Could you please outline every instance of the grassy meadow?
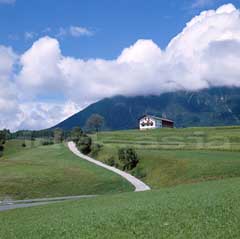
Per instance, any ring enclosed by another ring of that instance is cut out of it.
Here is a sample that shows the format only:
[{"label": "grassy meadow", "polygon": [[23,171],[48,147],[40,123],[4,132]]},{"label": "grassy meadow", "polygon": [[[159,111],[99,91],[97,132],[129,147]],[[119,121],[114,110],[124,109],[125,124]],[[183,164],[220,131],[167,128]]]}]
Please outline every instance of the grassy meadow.
[{"label": "grassy meadow", "polygon": [[63,145],[29,147],[16,149],[17,153],[6,152],[7,157],[0,161],[0,195],[6,195],[7,190],[10,195],[21,198],[44,195],[51,196],[82,194],[109,194],[93,198],[57,203],[30,208],[10,210],[0,213],[0,239],[38,239],[42,238],[61,239],[69,238],[108,239],[185,239],[189,238],[200,239],[218,239],[222,238],[235,239],[240,238],[240,206],[239,202],[240,194],[240,127],[224,127],[218,128],[162,129],[141,132],[136,130],[112,132],[102,132],[92,136],[94,143],[101,144],[100,151],[92,153],[94,157],[105,162],[109,157],[118,160],[118,148],[131,147],[136,150],[140,158],[140,163],[131,173],[140,178],[152,187],[151,191],[135,193],[126,191],[132,190],[131,186],[116,176],[77,158]]},{"label": "grassy meadow", "polygon": [[12,141],[8,141],[5,147],[4,157],[0,159],[0,200],[7,199],[18,199],[51,197],[77,195],[92,194],[100,194],[129,191],[133,189],[131,185],[119,176],[108,171],[93,165],[83,160],[76,156],[63,144],[57,144],[49,146],[41,146],[37,140],[32,146],[30,141],[26,141],[26,147],[22,147],[22,140],[14,140]]},{"label": "grassy meadow", "polygon": [[182,239],[190,238],[203,239],[217,239],[221,238],[236,239],[240,237],[240,206],[239,202],[240,188],[240,178],[207,182],[187,185],[183,185],[159,190],[140,193],[125,193],[117,195],[105,196],[77,201],[52,204],[45,206],[23,209],[18,209],[0,213],[0,239],[20,239],[45,238],[58,239],[73,238],[104,239],[122,239],[126,238],[131,239],[171,239],[175,238]]},{"label": "grassy meadow", "polygon": [[95,143],[101,144],[101,148],[99,152],[93,156],[99,160],[104,162],[111,158],[118,162],[118,148],[130,147],[134,148],[139,155],[140,161],[139,165],[131,173],[140,178],[155,189],[183,184],[236,177],[240,177],[240,127],[216,127],[214,128],[197,128],[175,129],[160,129],[145,131],[132,130],[128,131],[102,132],[92,136]]}]

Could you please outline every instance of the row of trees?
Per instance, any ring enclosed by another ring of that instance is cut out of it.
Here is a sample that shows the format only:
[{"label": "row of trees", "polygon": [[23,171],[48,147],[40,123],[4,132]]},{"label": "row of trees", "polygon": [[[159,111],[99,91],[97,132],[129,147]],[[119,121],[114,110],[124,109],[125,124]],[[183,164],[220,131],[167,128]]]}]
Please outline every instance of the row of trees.
[{"label": "row of trees", "polygon": [[[80,150],[84,153],[88,154],[91,150],[91,144],[92,146],[91,138],[84,133],[80,127],[76,127],[71,131],[67,130],[63,130],[59,128],[42,130],[37,131],[31,130],[22,130],[12,133],[8,130],[0,130],[0,156],[3,155],[5,141],[11,139],[18,139],[23,140],[21,141],[24,148],[27,140],[32,142],[31,145],[33,146],[36,138],[42,139],[42,145],[49,145],[55,143],[60,143],[67,139],[71,138],[77,145]],[[87,132],[98,132],[102,128],[104,124],[104,118],[97,114],[92,114],[86,121],[85,127],[84,127]]]},{"label": "row of trees", "polygon": [[[33,130],[21,130],[11,134],[9,130],[4,130],[8,136],[8,138],[17,139],[15,138],[30,140],[38,138],[51,138],[55,140],[53,141],[60,142],[70,136],[70,131],[68,130],[63,130],[59,128],[54,128],[56,129],[37,130],[39,131]],[[104,118],[100,115],[96,114],[92,114],[86,121],[84,128],[86,132],[97,132],[104,127]]]}]

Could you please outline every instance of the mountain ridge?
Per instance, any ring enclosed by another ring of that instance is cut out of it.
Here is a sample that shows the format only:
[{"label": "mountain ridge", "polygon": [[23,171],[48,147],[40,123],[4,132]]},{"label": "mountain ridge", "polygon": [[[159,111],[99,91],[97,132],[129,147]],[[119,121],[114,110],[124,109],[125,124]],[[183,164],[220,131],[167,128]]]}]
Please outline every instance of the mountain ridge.
[{"label": "mountain ridge", "polygon": [[84,109],[53,127],[54,128],[58,127],[64,129],[70,129],[76,126],[84,127],[87,120],[92,114],[101,114],[105,119],[104,130],[116,130],[133,129],[138,127],[138,118],[145,114],[152,114],[160,117],[163,115],[170,119],[174,120],[176,127],[205,126],[212,126],[233,125],[240,124],[240,88],[232,88],[220,87],[218,88],[211,88],[193,92],[187,91],[181,91],[166,93],[156,96],[157,95],[141,96],[133,96],[129,97],[123,96],[118,96],[103,99],[90,105]]}]

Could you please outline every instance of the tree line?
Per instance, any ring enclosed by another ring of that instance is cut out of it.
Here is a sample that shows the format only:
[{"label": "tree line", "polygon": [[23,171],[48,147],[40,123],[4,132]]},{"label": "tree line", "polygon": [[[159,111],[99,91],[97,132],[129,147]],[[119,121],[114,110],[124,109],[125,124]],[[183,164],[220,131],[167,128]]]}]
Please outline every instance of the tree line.
[{"label": "tree line", "polygon": [[36,139],[40,139],[42,145],[50,145],[56,143],[60,143],[65,140],[69,140],[73,139],[73,140],[81,151],[87,154],[91,151],[91,147],[92,143],[91,138],[87,136],[85,132],[89,133],[94,132],[99,132],[102,128],[104,124],[104,118],[100,115],[96,114],[92,114],[87,120],[83,131],[80,127],[73,128],[72,130],[64,130],[60,128],[54,128],[42,130],[20,130],[16,132],[11,133],[9,129],[0,130],[0,157],[3,155],[5,142],[11,139],[16,139],[21,140],[22,147],[26,147],[26,141],[30,141],[32,146],[33,146]]}]

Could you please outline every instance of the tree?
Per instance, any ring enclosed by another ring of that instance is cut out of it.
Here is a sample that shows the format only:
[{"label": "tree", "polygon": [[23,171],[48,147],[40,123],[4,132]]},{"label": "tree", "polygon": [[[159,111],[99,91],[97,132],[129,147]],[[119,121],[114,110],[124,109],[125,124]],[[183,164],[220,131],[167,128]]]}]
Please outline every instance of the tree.
[{"label": "tree", "polygon": [[35,139],[34,134],[31,130],[30,137],[31,143],[31,147],[35,146],[34,145]]},{"label": "tree", "polygon": [[86,128],[89,130],[95,130],[97,132],[103,127],[104,121],[104,117],[98,114],[92,114],[88,119],[86,123]]},{"label": "tree", "polygon": [[74,127],[71,132],[71,140],[76,143],[78,142],[80,138],[83,134],[83,132],[81,128],[79,127]]},{"label": "tree", "polygon": [[0,133],[0,144],[4,144],[5,140],[6,140],[6,136],[4,131],[1,130]]},{"label": "tree", "polygon": [[62,142],[64,138],[64,134],[62,129],[58,128],[54,129],[54,142],[57,143],[61,143]]},{"label": "tree", "polygon": [[6,137],[6,136],[4,132],[5,131],[0,131],[0,158],[3,154],[4,149],[4,145]]},{"label": "tree", "polygon": [[80,151],[84,154],[89,154],[91,152],[91,148],[92,142],[91,138],[86,135],[82,135],[77,143],[77,146]]}]

